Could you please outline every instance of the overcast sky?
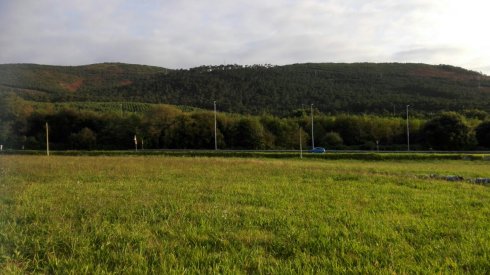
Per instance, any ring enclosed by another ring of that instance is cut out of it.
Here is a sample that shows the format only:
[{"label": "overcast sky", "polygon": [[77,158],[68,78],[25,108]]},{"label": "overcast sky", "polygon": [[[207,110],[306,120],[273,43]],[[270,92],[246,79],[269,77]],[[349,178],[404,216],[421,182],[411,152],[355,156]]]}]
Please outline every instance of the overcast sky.
[{"label": "overcast sky", "polygon": [[417,62],[433,64],[450,64],[490,74],[490,15],[490,1],[482,0],[350,0],[227,0],[62,0],[0,0],[0,63],[34,63],[64,65],[77,65],[104,62],[121,62],[154,65],[171,68],[186,68],[202,65],[233,64],[284,64],[310,62]]}]

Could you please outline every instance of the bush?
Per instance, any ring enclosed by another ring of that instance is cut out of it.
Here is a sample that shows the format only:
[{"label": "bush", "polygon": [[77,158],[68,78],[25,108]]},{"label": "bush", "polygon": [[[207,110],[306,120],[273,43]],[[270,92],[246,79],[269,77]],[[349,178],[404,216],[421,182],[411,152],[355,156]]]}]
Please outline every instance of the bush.
[{"label": "bush", "polygon": [[442,150],[459,150],[465,148],[469,143],[470,139],[469,137],[470,129],[460,114],[452,112],[445,112],[430,120],[425,124],[422,130],[422,134],[425,140],[432,148]]},{"label": "bush", "polygon": [[478,142],[479,145],[487,147],[490,147],[490,121],[484,121],[478,125],[475,131],[476,133],[476,138]]}]

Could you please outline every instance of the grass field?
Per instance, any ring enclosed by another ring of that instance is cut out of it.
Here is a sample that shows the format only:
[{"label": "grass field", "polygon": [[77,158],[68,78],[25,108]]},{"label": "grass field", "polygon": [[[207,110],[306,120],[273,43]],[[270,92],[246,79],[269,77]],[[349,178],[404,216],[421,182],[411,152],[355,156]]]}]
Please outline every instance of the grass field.
[{"label": "grass field", "polygon": [[490,163],[486,161],[444,160],[410,161],[381,161],[300,159],[227,158],[148,156],[0,156],[0,269],[7,273],[192,273],[322,273],[345,272],[380,273],[445,273],[449,272],[488,273],[490,269],[490,187],[464,182],[450,182],[428,178],[429,174],[458,175],[471,178],[490,177]]},{"label": "grass field", "polygon": [[[289,159],[301,157],[298,151],[281,151],[225,150],[197,150],[187,149],[179,150],[163,149],[161,150],[140,150],[136,151],[132,150],[79,150],[57,151],[51,151],[49,154],[59,156],[156,156],[198,157],[200,157],[263,158],[272,158],[277,159],[284,158]],[[306,159],[343,160],[395,161],[410,160],[417,161],[440,160],[490,160],[490,156],[489,152],[419,152],[415,151],[405,152],[382,152],[369,151],[347,152],[343,151],[328,151],[324,154],[314,154],[304,151],[302,157]],[[0,153],[6,155],[46,155],[46,151],[42,150],[6,150]]]}]

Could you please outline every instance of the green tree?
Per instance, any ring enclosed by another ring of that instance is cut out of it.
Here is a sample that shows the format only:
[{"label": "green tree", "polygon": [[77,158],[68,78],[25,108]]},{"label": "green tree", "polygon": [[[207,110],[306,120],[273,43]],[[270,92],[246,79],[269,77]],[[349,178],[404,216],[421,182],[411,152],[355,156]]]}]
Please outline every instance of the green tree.
[{"label": "green tree", "polygon": [[166,138],[164,137],[170,135],[169,130],[171,126],[175,121],[176,117],[182,114],[180,110],[175,107],[168,105],[159,105],[145,112],[142,123],[145,130],[145,134],[147,137],[147,141],[145,145],[155,148],[163,148],[168,146],[165,142]]},{"label": "green tree", "polygon": [[261,124],[264,126],[265,130],[266,148],[275,149],[292,149],[297,147],[298,145],[297,137],[298,133],[298,124],[294,120],[290,119],[279,118],[275,116],[269,115],[263,115],[260,119]]},{"label": "green tree", "polygon": [[175,118],[175,122],[170,125],[165,134],[165,143],[169,148],[190,149],[195,148],[194,139],[197,134],[197,130],[195,126],[195,121],[189,114],[183,113]]},{"label": "green tree", "polygon": [[469,110],[463,110],[462,112],[465,117],[470,118],[481,120],[485,120],[488,116],[488,113],[482,110],[476,109],[471,109]]},{"label": "green tree", "polygon": [[324,137],[324,142],[325,142],[327,146],[336,148],[337,147],[341,146],[343,144],[343,140],[339,133],[335,132],[328,132]]},{"label": "green tree", "polygon": [[69,138],[72,145],[74,149],[88,149],[90,150],[95,148],[96,142],[96,134],[90,129],[86,127],[82,129],[77,133],[72,133]]},{"label": "green tree", "polygon": [[454,112],[445,112],[430,120],[422,127],[422,134],[428,144],[434,149],[449,150],[459,150],[465,148],[469,143],[470,127],[467,125],[462,116]]},{"label": "green tree", "polygon": [[479,145],[487,147],[490,147],[490,121],[485,121],[481,123],[480,123],[475,130],[476,134],[476,138],[478,142]]},{"label": "green tree", "polygon": [[8,121],[0,120],[0,145],[1,143],[4,147],[5,150],[7,143],[7,142],[12,135],[13,134],[12,127],[12,122]]},{"label": "green tree", "polygon": [[360,119],[356,117],[352,116],[339,116],[336,120],[334,125],[335,131],[339,133],[346,145],[358,145],[363,143],[363,138],[365,134],[361,126]]},{"label": "green tree", "polygon": [[263,149],[265,144],[264,133],[264,129],[261,123],[256,119],[247,117],[239,120],[236,126],[235,131],[235,138],[236,146],[240,148],[247,149]]},{"label": "green tree", "polygon": [[15,95],[9,95],[5,97],[0,97],[0,118],[13,121],[18,120],[22,120],[26,118],[33,112],[33,108],[30,103]]},{"label": "green tree", "polygon": [[0,96],[0,144],[4,145],[4,147],[17,148],[22,148],[25,134],[28,129],[27,121],[33,110],[32,104],[13,94],[5,96]]},{"label": "green tree", "polygon": [[[193,119],[192,130],[193,135],[192,137],[192,144],[193,148],[200,149],[214,149],[215,144],[214,133],[214,114],[211,112],[198,112],[191,115]],[[223,136],[218,126],[216,131],[217,137],[218,148],[224,148]]]}]

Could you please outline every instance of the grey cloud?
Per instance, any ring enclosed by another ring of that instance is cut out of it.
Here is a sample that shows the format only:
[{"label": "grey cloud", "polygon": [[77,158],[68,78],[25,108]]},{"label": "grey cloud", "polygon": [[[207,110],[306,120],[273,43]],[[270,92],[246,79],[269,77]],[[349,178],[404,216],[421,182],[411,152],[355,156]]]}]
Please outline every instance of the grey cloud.
[{"label": "grey cloud", "polygon": [[[264,63],[281,64],[303,62],[361,62],[368,61],[439,62],[447,60],[449,64],[454,55],[462,56],[469,53],[459,49],[457,45],[438,45],[431,41],[433,15],[443,8],[441,3],[435,3],[422,0],[399,1],[383,0],[356,0],[352,1],[330,0],[309,0],[301,1],[279,0],[266,1],[250,0],[225,1],[215,0],[162,1],[152,0],[133,1],[125,0],[75,0],[71,1],[53,0],[3,0],[0,5],[0,63],[13,62],[30,62],[73,65],[109,61],[116,61],[164,66],[174,68],[190,67],[204,64],[239,63],[243,64]],[[473,59],[485,60],[484,56],[459,58],[457,64],[469,67],[485,67],[489,64],[473,63]]]},{"label": "grey cloud", "polygon": [[394,53],[393,58],[398,61],[415,60],[432,60],[436,59],[440,56],[447,56],[456,55],[465,51],[459,48],[453,47],[446,47],[442,46],[440,47],[427,47],[413,48],[406,50],[401,51]]}]

